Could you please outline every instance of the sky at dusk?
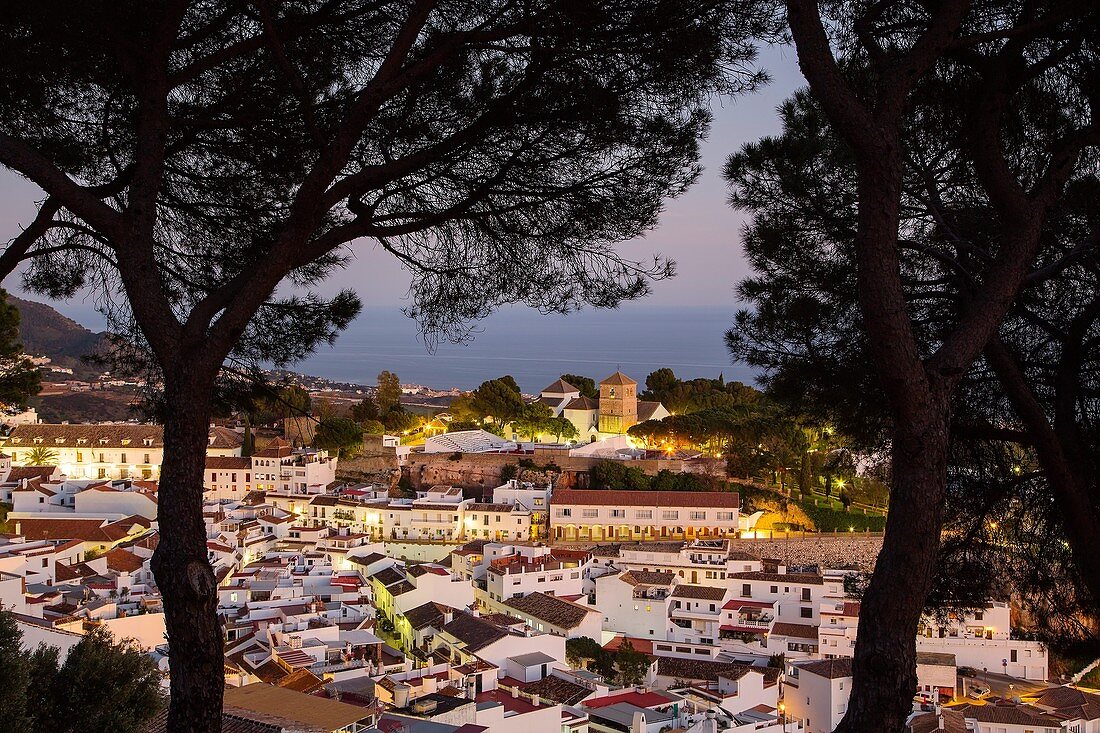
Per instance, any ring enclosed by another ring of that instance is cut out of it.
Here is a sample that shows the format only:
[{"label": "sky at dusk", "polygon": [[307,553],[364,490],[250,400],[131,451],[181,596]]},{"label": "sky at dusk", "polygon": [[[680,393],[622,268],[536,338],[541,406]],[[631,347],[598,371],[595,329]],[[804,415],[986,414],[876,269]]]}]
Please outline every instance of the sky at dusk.
[{"label": "sky at dusk", "polygon": [[[704,170],[698,182],[684,195],[667,203],[657,228],[643,237],[620,245],[624,254],[633,259],[644,260],[658,252],[677,261],[677,277],[655,284],[652,294],[642,302],[629,304],[623,311],[635,314],[646,309],[667,309],[677,307],[707,308],[732,315],[735,308],[734,285],[747,272],[739,246],[744,216],[728,207],[726,186],[720,174],[726,157],[742,144],[778,131],[776,106],[803,83],[791,48],[777,47],[762,50],[759,63],[773,76],[772,82],[755,94],[714,101],[712,132],[701,148]],[[399,318],[410,278],[395,259],[368,242],[358,244],[348,269],[334,275],[322,290],[329,291],[351,286],[366,305],[363,318],[375,316]],[[6,171],[0,171],[0,235],[6,239],[14,236],[34,217],[36,200],[42,196],[36,187]],[[96,331],[104,327],[89,298],[50,303],[62,312]],[[546,329],[548,337],[560,331],[563,323],[577,323],[596,316],[587,310],[564,319],[524,319],[528,329]],[[399,329],[402,338],[416,343],[416,325],[410,321]],[[598,314],[601,323],[615,324],[616,312]],[[491,334],[495,321],[491,317],[480,329]],[[478,346],[476,337],[466,353],[477,355]],[[4,284],[15,293],[21,292],[14,280]],[[340,355],[339,340],[330,355]]]}]

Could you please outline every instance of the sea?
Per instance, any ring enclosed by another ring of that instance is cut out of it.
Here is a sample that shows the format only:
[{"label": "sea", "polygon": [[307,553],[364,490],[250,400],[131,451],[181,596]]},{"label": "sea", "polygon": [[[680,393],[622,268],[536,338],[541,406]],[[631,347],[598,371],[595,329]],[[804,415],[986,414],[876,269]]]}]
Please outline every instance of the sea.
[{"label": "sea", "polygon": [[510,374],[525,393],[536,393],[566,372],[599,380],[618,369],[642,383],[650,372],[663,367],[671,368],[681,379],[724,376],[727,381],[755,382],[755,373],[746,365],[733,363],[724,345],[724,334],[732,323],[735,307],[673,307],[635,306],[603,310],[588,309],[566,315],[544,315],[530,309],[512,307],[504,309],[473,325],[468,338],[460,343],[431,344],[419,333],[416,323],[397,308],[365,307],[363,313],[338,337],[334,345],[320,347],[315,354],[292,367],[296,372],[359,384],[375,384],[377,374],[384,369],[397,373],[403,383],[424,385],[438,389],[473,389],[483,381]]}]

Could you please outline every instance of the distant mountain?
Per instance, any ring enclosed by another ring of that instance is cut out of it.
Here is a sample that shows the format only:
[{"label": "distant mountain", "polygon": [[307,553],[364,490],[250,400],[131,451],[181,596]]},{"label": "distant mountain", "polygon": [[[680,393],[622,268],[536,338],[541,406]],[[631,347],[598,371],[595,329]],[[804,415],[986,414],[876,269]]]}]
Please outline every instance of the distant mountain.
[{"label": "distant mountain", "polygon": [[87,372],[89,367],[80,360],[84,356],[95,353],[108,344],[106,334],[93,332],[65,316],[47,304],[21,299],[9,294],[8,300],[19,308],[20,314],[20,335],[26,354],[48,356],[54,363],[71,368],[78,372]]}]

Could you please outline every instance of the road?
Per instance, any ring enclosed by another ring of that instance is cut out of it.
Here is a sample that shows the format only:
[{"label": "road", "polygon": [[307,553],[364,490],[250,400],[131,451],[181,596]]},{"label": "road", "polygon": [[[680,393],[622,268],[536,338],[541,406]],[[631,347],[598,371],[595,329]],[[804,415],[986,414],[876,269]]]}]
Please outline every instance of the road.
[{"label": "road", "polygon": [[973,685],[990,688],[990,696],[1009,698],[1020,696],[1034,695],[1052,685],[1047,683],[1020,679],[993,672],[984,672],[978,668],[976,677],[959,677],[960,689],[966,696],[973,697],[969,689]]}]

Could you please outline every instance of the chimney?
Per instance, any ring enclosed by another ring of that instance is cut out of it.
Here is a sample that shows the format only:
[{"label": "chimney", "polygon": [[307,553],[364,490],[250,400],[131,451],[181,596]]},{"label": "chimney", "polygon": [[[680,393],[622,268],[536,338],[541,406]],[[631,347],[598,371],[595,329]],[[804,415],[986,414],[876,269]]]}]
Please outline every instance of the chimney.
[{"label": "chimney", "polygon": [[630,733],[647,733],[647,728],[645,715],[643,711],[638,710],[634,712],[630,729]]},{"label": "chimney", "polygon": [[473,701],[476,697],[476,692],[475,679],[473,675],[469,675],[466,680],[466,698]]},{"label": "chimney", "polygon": [[513,700],[514,699],[518,699],[519,695],[519,688],[517,687],[512,687],[511,692]]},{"label": "chimney", "polygon": [[408,707],[410,694],[410,687],[406,684],[402,682],[395,683],[393,694],[394,696],[394,706],[398,709],[404,709]]},{"label": "chimney", "polygon": [[532,700],[532,704],[536,707],[540,705],[541,696],[538,694],[534,694],[531,699]]}]

